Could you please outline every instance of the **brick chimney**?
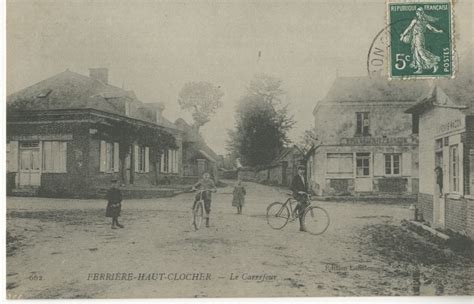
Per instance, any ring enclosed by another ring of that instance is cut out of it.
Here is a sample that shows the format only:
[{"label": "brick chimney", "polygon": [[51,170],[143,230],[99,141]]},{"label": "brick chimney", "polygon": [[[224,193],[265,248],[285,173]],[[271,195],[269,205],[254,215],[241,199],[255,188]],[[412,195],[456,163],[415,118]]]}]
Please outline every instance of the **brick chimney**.
[{"label": "brick chimney", "polygon": [[90,68],[89,71],[89,77],[93,79],[97,80],[103,83],[104,84],[108,84],[108,69],[106,68]]}]

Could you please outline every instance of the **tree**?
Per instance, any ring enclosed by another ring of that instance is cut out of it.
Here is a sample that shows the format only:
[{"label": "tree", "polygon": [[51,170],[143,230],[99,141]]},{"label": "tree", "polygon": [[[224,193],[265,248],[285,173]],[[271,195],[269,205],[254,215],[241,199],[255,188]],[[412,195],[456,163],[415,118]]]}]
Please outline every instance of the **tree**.
[{"label": "tree", "polygon": [[198,129],[210,121],[210,118],[222,104],[221,99],[225,94],[219,88],[208,82],[190,82],[185,84],[179,94],[178,102],[182,109],[187,111],[191,111],[195,128]]},{"label": "tree", "polygon": [[315,147],[319,140],[317,135],[317,131],[314,127],[312,128],[304,131],[299,142],[297,144],[298,148],[306,155],[313,147]]},{"label": "tree", "polygon": [[230,152],[241,156],[242,164],[252,166],[266,165],[272,162],[284,146],[290,142],[287,136],[288,132],[294,124],[294,120],[288,113],[287,105],[282,105],[284,91],[281,87],[282,81],[267,75],[257,75],[248,88],[246,95],[240,99],[236,112],[236,126],[234,130],[229,130],[229,135],[228,148]]}]

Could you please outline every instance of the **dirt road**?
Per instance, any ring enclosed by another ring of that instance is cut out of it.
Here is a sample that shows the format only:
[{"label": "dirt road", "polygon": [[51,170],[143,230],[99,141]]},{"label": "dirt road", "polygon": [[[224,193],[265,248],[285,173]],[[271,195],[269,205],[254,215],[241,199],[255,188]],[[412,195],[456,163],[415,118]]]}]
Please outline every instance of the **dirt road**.
[{"label": "dirt road", "polygon": [[[380,246],[391,246],[390,237],[401,238],[398,226],[401,220],[410,216],[407,206],[390,204],[339,202],[319,202],[331,214],[331,226],[322,236],[315,236],[300,232],[296,223],[291,223],[282,230],[273,230],[266,224],[265,213],[268,203],[286,198],[282,189],[247,183],[247,202],[242,215],[237,215],[235,209],[231,207],[231,187],[220,189],[213,199],[211,221],[211,227],[195,231],[191,227],[191,204],[193,194],[184,194],[171,198],[124,201],[120,220],[125,225],[124,229],[111,230],[108,218],[104,217],[105,201],[32,198],[8,198],[7,227],[8,232],[7,281],[7,294],[13,298],[131,298],[154,297],[247,297],[270,296],[338,296],[413,295],[413,271],[405,261],[390,260],[379,250]],[[444,282],[442,294],[469,293],[471,276],[449,264],[443,269],[449,274],[460,276],[456,284]],[[427,295],[439,294],[439,285],[421,282],[421,294]],[[386,244],[379,245],[371,237],[383,232]]]}]

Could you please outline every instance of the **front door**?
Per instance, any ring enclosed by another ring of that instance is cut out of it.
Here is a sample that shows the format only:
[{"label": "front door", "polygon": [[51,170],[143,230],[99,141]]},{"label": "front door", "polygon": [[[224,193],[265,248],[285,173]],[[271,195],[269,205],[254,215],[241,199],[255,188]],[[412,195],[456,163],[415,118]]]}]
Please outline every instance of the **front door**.
[{"label": "front door", "polygon": [[40,147],[39,142],[21,142],[20,145],[20,158],[19,181],[18,179],[19,186],[40,186],[41,182],[41,158]]},{"label": "front door", "polygon": [[373,186],[371,174],[371,153],[356,153],[356,174],[355,183],[354,187],[356,192],[370,192],[373,190]]}]

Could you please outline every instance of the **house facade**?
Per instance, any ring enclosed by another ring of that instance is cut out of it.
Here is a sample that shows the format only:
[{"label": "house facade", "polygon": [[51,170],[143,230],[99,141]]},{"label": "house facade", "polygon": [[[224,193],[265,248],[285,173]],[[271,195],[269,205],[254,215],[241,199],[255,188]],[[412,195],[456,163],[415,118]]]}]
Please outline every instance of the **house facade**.
[{"label": "house facade", "polygon": [[398,194],[410,194],[418,192],[418,138],[412,135],[412,117],[403,111],[411,105],[428,89],[427,84],[422,82],[391,82],[381,78],[357,77],[341,77],[336,79],[325,98],[318,103],[313,111],[318,141],[307,157],[307,173],[311,190],[318,195]]},{"label": "house facade", "polygon": [[156,185],[168,175],[178,176],[182,175],[182,132],[172,124],[163,119],[160,111],[139,101],[133,93],[108,84],[108,71],[104,69],[91,69],[89,77],[69,71],[64,72],[8,96],[7,129],[7,189],[9,193],[17,191],[31,190],[35,194],[51,196],[77,196],[84,197],[93,196],[102,188],[106,188],[112,178],[117,178],[124,184],[148,186]]},{"label": "house facade", "polygon": [[452,230],[474,239],[474,113],[474,85],[472,77],[458,77],[457,79],[437,81],[429,95],[407,110],[413,117],[414,124],[413,132],[419,136],[419,162],[420,182],[417,207],[423,221],[436,228]]}]

